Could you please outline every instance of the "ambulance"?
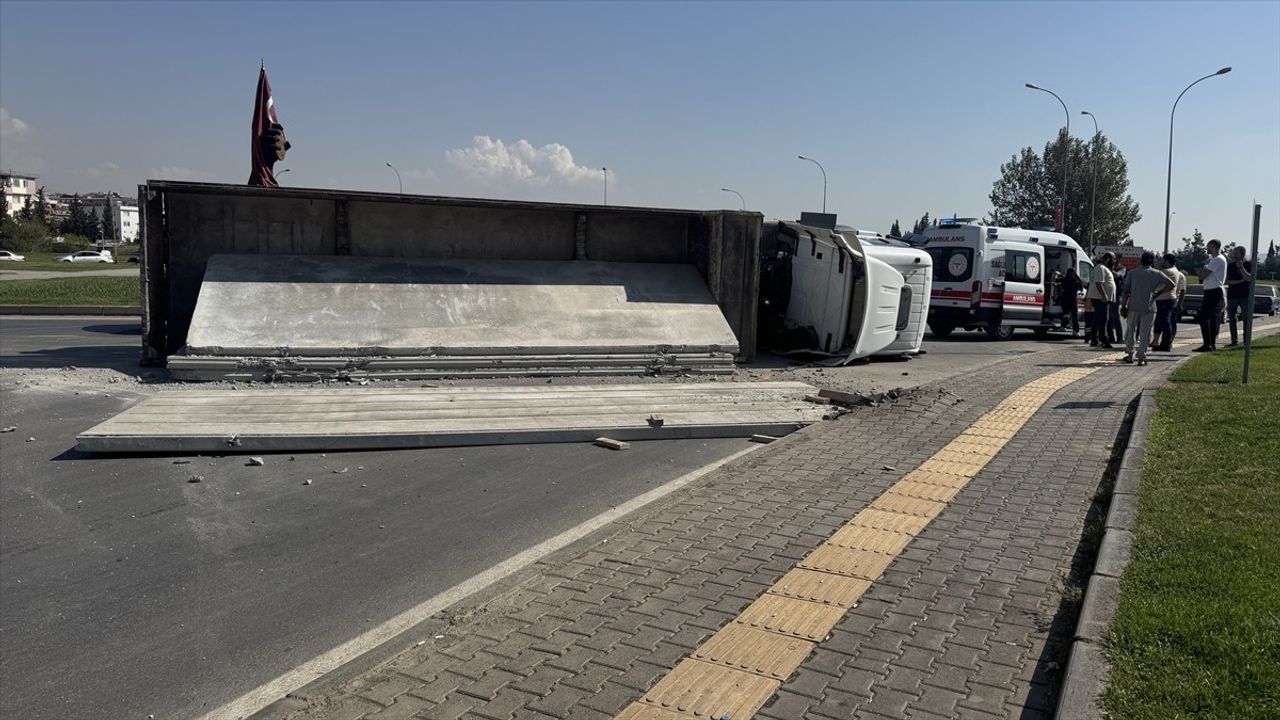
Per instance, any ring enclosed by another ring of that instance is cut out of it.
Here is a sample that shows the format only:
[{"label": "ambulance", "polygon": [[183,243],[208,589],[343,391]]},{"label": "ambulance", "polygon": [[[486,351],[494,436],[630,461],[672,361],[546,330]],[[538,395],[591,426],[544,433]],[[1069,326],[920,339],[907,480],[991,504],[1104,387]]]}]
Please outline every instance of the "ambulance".
[{"label": "ambulance", "polygon": [[1083,248],[1069,236],[1048,230],[988,226],[973,218],[952,218],[924,231],[925,249],[933,258],[933,283],[928,320],[930,331],[936,336],[945,337],[958,328],[983,332],[991,339],[1009,339],[1017,328],[1027,328],[1040,337],[1059,327],[1063,319],[1057,279],[1074,266],[1085,283],[1092,265]]}]

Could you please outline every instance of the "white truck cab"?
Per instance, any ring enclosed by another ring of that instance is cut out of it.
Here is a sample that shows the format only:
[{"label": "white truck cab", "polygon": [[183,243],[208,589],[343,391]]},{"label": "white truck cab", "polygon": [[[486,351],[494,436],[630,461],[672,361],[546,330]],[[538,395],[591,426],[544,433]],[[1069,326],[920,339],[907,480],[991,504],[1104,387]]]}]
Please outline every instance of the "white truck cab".
[{"label": "white truck cab", "polygon": [[874,231],[857,229],[842,225],[836,225],[835,230],[845,236],[855,234],[866,255],[882,261],[903,275],[904,283],[900,298],[896,325],[897,337],[891,344],[876,353],[876,357],[909,357],[920,353],[925,332],[930,303],[932,283],[932,257],[924,250],[900,238],[887,237]]},{"label": "white truck cab", "polygon": [[1092,265],[1083,248],[1068,235],[1046,230],[987,226],[972,218],[946,219],[923,232],[927,239],[925,248],[933,258],[933,283],[929,314],[929,328],[934,335],[945,337],[957,328],[983,331],[992,339],[1008,339],[1016,328],[1029,328],[1040,336],[1057,327],[1063,317],[1057,279],[1074,266],[1085,282]]}]

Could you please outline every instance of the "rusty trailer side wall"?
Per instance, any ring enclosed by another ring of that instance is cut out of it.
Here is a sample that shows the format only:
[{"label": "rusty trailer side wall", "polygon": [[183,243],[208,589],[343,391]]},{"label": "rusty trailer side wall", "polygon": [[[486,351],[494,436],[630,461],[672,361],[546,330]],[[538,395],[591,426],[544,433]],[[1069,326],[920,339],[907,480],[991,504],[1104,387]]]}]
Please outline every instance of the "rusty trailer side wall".
[{"label": "rusty trailer side wall", "polygon": [[544,203],[287,188],[259,188],[235,185],[150,181],[138,188],[143,208],[142,294],[144,363],[161,364],[184,346],[208,258],[218,254],[309,255],[465,259],[687,263],[696,267],[738,339],[742,360],[752,357],[756,340],[756,301],[759,279],[758,261],[762,216],[754,212],[681,210]]}]

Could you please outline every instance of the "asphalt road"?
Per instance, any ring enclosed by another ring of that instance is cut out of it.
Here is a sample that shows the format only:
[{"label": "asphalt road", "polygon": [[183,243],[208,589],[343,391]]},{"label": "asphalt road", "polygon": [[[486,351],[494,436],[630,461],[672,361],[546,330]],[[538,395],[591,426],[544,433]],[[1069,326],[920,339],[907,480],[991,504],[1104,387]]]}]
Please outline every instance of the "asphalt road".
[{"label": "asphalt road", "polygon": [[[88,457],[74,451],[74,434],[128,407],[138,394],[125,383],[94,388],[59,385],[16,388],[23,380],[12,372],[5,380],[0,426],[19,426],[0,438],[0,716],[28,718],[188,718],[228,701],[493,565],[652,488],[746,447],[745,440],[635,442],[625,453],[579,444],[349,453],[268,455],[264,467],[247,467],[243,456],[201,457],[182,465],[167,457]],[[0,354],[7,369],[32,367],[137,368],[137,320],[7,319],[0,321]]]}]

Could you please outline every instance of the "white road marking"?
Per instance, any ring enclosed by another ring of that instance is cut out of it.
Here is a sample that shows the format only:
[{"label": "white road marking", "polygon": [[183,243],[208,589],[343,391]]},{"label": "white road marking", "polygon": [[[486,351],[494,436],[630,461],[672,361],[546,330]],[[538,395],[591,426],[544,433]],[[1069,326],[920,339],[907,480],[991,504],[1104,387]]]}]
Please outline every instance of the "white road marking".
[{"label": "white road marking", "polygon": [[299,688],[405,632],[444,609],[620,518],[677,490],[735,460],[764,446],[752,445],[722,459],[685,474],[523,551],[464,581],[344,643],[258,687],[236,699],[202,716],[200,720],[239,720],[249,716]]}]

